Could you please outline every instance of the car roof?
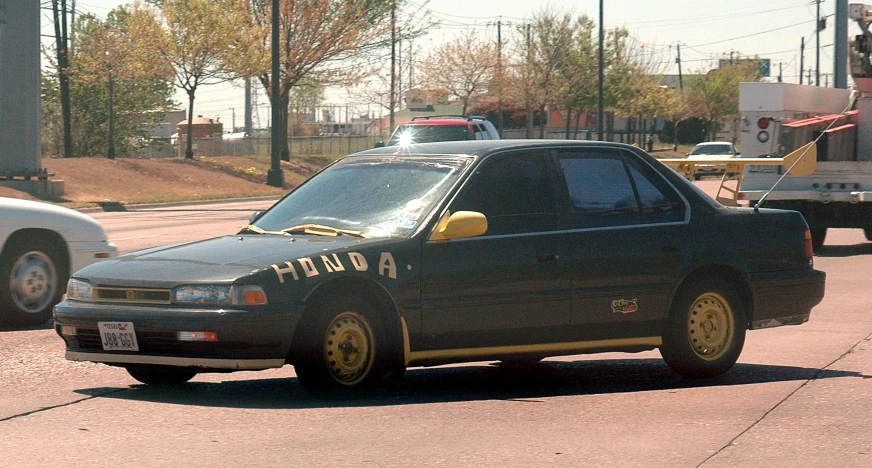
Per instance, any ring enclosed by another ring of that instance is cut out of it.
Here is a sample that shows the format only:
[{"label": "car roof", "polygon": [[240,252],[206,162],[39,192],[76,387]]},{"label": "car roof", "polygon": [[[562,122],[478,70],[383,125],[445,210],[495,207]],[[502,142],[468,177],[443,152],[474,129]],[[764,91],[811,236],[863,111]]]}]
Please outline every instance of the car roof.
[{"label": "car roof", "polygon": [[731,146],[732,144],[731,142],[723,141],[719,141],[715,142],[703,142],[696,145],[694,146],[696,147],[709,146],[717,146],[724,145]]},{"label": "car roof", "polygon": [[404,122],[398,125],[401,126],[420,125],[437,126],[465,126],[469,125],[472,121],[466,119],[456,118],[452,118],[450,119],[439,119],[417,120]]},{"label": "car roof", "polygon": [[362,151],[351,155],[381,155],[393,154],[397,155],[428,154],[439,154],[443,155],[454,154],[474,155],[483,156],[496,151],[568,147],[606,147],[620,149],[628,149],[632,151],[641,151],[637,148],[627,144],[586,140],[550,140],[528,139],[504,139],[500,140],[467,140],[438,142],[414,144],[405,147],[395,146],[389,146]]}]

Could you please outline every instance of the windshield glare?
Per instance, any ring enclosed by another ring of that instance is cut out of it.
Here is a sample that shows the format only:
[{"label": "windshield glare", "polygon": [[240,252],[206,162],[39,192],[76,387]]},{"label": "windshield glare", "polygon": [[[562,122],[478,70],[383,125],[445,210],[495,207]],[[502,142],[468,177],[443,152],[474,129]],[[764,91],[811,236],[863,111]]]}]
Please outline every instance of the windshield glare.
[{"label": "windshield glare", "polygon": [[253,223],[264,231],[278,231],[305,224],[317,224],[339,229],[359,231],[370,237],[407,237],[415,231],[459,178],[463,171],[472,162],[472,157],[460,156],[359,156],[343,159],[313,177],[282,200]]},{"label": "windshield glare", "polygon": [[423,143],[428,142],[468,140],[471,139],[468,126],[464,125],[407,125],[401,126],[393,133],[387,145]]}]

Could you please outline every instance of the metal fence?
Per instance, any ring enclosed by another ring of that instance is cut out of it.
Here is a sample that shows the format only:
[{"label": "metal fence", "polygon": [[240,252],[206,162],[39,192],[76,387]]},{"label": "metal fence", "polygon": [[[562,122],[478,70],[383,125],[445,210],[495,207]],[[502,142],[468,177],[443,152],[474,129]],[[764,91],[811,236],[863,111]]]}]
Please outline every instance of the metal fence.
[{"label": "metal fence", "polygon": [[[373,148],[377,142],[385,139],[378,136],[357,136],[337,135],[330,136],[294,137],[289,139],[289,150],[291,155],[296,156],[321,155],[328,156],[340,156],[364,150]],[[193,142],[195,154],[209,157],[222,156],[271,156],[272,139],[267,135],[262,136],[228,139],[206,138],[195,138]],[[143,149],[141,157],[168,157],[183,156],[185,151],[185,142],[183,138],[171,146],[158,148],[156,146]]]}]

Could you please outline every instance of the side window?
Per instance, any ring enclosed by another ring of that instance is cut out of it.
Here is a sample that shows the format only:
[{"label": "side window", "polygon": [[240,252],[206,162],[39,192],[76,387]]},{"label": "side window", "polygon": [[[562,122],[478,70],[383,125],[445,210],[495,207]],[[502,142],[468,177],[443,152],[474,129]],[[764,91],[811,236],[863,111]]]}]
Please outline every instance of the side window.
[{"label": "side window", "polygon": [[685,207],[681,198],[665,180],[644,164],[636,157],[628,155],[626,159],[633,179],[637,188],[645,222],[652,223],[683,221],[685,214]]},{"label": "side window", "polygon": [[488,218],[488,229],[486,235],[501,235],[556,230],[557,224],[554,189],[545,152],[514,153],[491,156],[470,179],[463,191],[450,207],[450,211],[475,211],[483,213]]},{"label": "side window", "polygon": [[638,224],[642,222],[642,211],[627,169],[619,153],[615,151],[596,151],[560,151],[558,155],[568,189],[571,209],[571,222],[574,229]]}]

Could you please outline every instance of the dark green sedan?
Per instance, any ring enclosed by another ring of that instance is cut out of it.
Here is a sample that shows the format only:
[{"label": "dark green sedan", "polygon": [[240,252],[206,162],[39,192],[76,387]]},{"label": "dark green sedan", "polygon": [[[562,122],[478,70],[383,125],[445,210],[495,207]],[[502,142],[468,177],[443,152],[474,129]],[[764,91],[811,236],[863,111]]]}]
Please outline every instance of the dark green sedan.
[{"label": "dark green sedan", "polygon": [[790,211],[724,207],[637,147],[600,142],[505,140],[437,143],[374,149],[344,157],[303,183],[235,235],[135,252],[79,270],[69,282],[66,299],[54,309],[56,331],[65,342],[67,359],[121,366],[140,382],[152,384],[182,383],[199,373],[265,369],[293,365],[301,384],[314,392],[355,393],[406,367],[483,360],[537,360],[551,356],[611,351],[634,352],[658,348],[672,370],[686,377],[713,377],[728,371],[739,358],[747,330],[804,323],[824,296],[825,273],[814,269],[809,231],[801,214]]}]

